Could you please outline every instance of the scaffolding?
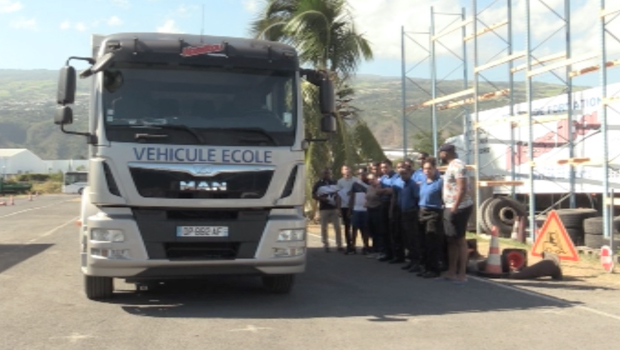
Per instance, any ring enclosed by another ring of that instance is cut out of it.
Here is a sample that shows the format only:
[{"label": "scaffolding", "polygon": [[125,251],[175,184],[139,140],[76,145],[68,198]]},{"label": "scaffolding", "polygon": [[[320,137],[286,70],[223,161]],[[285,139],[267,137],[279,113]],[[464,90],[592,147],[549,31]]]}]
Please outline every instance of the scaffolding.
[{"label": "scaffolding", "polygon": [[[536,197],[535,178],[539,178],[554,182],[569,193],[552,206],[568,199],[570,208],[576,207],[576,168],[590,162],[589,158],[575,157],[575,138],[573,88],[573,79],[598,71],[602,102],[599,108],[603,141],[602,179],[604,231],[605,237],[612,237],[612,211],[608,204],[610,195],[609,170],[608,110],[620,111],[616,104],[620,101],[618,96],[608,96],[608,68],[620,65],[620,60],[607,61],[608,38],[619,44],[620,40],[609,29],[609,24],[620,16],[620,6],[607,8],[604,0],[600,0],[599,19],[600,51],[573,55],[571,25],[571,0],[564,0],[555,7],[548,4],[548,0],[526,0],[524,13],[514,14],[513,0],[471,0],[472,14],[470,18],[466,17],[464,7],[460,14],[435,12],[431,6],[428,54],[430,65],[431,90],[427,91],[431,99],[410,106],[405,99],[405,59],[404,52],[405,34],[404,27],[402,32],[403,68],[403,122],[404,126],[407,113],[426,108],[430,109],[434,151],[437,155],[437,138],[442,129],[438,126],[437,111],[453,108],[463,108],[463,127],[466,148],[473,142],[473,150],[467,149],[467,164],[471,164],[470,156],[473,152],[473,165],[467,166],[475,172],[476,194],[476,207],[480,208],[480,187],[509,187],[511,194],[515,196],[515,186],[527,185],[528,189],[530,239],[536,240]],[[502,141],[510,148],[510,179],[505,178],[499,181],[485,177],[484,170],[487,164],[481,164],[480,153],[481,132],[488,133],[484,128],[499,124],[509,125],[511,132],[510,139]],[[556,139],[564,139],[569,157],[556,163],[568,166],[568,187],[537,170],[534,131],[535,126],[540,131],[543,127],[556,134]],[[568,108],[562,113],[541,116],[533,112],[534,78],[543,75],[556,78],[561,84]],[[456,58],[459,65],[450,74],[462,67],[463,90],[447,94],[437,87],[447,78],[438,79],[438,56],[435,49],[439,44],[452,59]],[[479,117],[481,100],[499,97],[507,98],[508,114],[499,118],[481,121]],[[527,182],[518,180],[526,174],[517,174],[516,154],[524,149],[516,147],[514,128],[527,125],[527,162],[525,166],[527,173]],[[532,20],[532,5],[538,5],[536,15],[544,11],[559,28],[546,36],[538,32],[535,38]],[[523,74],[526,95],[525,102],[527,107],[525,111],[515,112],[515,74]],[[515,18],[525,18],[525,46],[521,51],[515,50],[513,23]],[[484,75],[492,71],[495,77],[500,69],[506,74],[509,88],[501,89]],[[442,41],[444,37],[460,32],[462,47],[447,47]],[[438,15],[457,17],[448,25],[436,31],[435,20]],[[547,44],[556,36],[562,36],[563,40],[553,41],[562,43],[563,49],[551,54]],[[544,124],[559,120],[569,128],[563,135]],[[485,51],[481,50],[480,40],[499,40],[499,45],[484,45]],[[596,59],[598,64],[575,69],[575,65],[585,63]],[[471,43],[471,81],[468,60],[468,43]],[[493,55],[488,55],[489,46],[499,51]],[[496,15],[502,11],[506,16],[502,19]],[[477,9],[481,2],[485,2],[483,10]],[[407,139],[407,134],[405,130],[402,138]],[[484,16],[491,11],[493,16]],[[459,48],[462,54],[455,54]],[[480,227],[478,217],[477,224],[478,231]],[[473,104],[473,112],[468,110]]]}]

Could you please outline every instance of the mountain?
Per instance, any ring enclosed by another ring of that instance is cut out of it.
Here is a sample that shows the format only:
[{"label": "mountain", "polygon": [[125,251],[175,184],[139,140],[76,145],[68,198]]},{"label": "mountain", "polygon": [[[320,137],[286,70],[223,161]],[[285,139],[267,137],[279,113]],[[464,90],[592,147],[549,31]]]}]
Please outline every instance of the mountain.
[{"label": "mountain", "polygon": [[[0,70],[0,148],[28,148],[43,159],[78,159],[87,157],[84,137],[64,135],[53,122],[53,117],[57,107],[55,102],[58,71],[48,70]],[[368,124],[382,146],[387,147],[398,147],[402,145],[402,125],[401,78],[369,75],[358,75],[350,82],[356,93],[354,100],[349,103],[362,110],[360,115]],[[88,101],[89,88],[87,80],[78,79],[76,103],[73,107],[74,113],[74,124],[66,128],[72,130],[83,131],[87,129]],[[431,130],[430,108],[409,114],[409,138],[413,140],[419,130]],[[448,134],[456,134],[462,131],[462,123],[458,122],[450,123],[462,113],[462,108],[438,112],[439,125]],[[409,105],[417,104],[430,99],[426,93],[408,81],[406,99]],[[564,86],[536,83],[534,90],[535,99],[560,94]],[[463,90],[461,81],[443,81],[438,87],[438,96]],[[509,100],[505,97],[481,103],[481,109],[494,108],[508,104]],[[506,82],[496,82],[495,87],[488,84],[482,84],[480,89],[481,93],[509,88]],[[520,102],[525,101],[525,83],[515,83],[515,101]],[[430,92],[430,81],[414,78],[413,82]]]}]

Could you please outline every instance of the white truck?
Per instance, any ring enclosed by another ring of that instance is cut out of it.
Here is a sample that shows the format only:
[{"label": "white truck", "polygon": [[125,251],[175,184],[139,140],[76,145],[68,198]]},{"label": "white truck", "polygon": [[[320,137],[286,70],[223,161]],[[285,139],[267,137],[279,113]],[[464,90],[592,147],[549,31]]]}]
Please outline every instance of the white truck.
[{"label": "white truck", "polygon": [[[81,263],[87,298],[104,299],[114,296],[114,277],[145,284],[170,278],[189,278],[215,274],[261,275],[265,288],[276,293],[288,293],[293,285],[295,274],[304,272],[306,261],[306,224],[302,208],[304,201],[304,151],[308,141],[304,139],[301,86],[303,77],[318,88],[322,132],[335,131],[333,85],[326,72],[300,68],[296,51],[288,45],[260,40],[196,35],[149,33],[122,33],[106,36],[92,36],[92,57],[70,57],[60,73],[55,121],[65,133],[86,136],[89,153],[89,184],[83,191],[80,221]],[[79,75],[92,80],[88,130],[71,131],[64,128],[74,120],[71,105],[75,100],[76,70],[68,63],[75,59],[87,61],[91,66]]]},{"label": "white truck", "polygon": [[[555,205],[555,208],[566,208],[570,206],[571,193],[574,194],[572,205],[576,207],[592,208],[601,213],[603,196],[602,165],[604,160],[600,113],[601,104],[600,87],[572,93],[572,106],[568,107],[568,98],[566,94],[532,101],[534,160],[534,186],[536,213],[541,212]],[[527,205],[530,191],[529,176],[529,127],[527,102],[514,105],[514,114],[523,118],[510,117],[509,106],[479,112],[479,125],[478,151],[480,156],[479,167],[480,180],[523,181],[523,186],[494,186],[492,195],[496,196],[515,194],[517,199]],[[614,141],[620,139],[620,114],[610,107],[608,111],[609,167],[609,187],[618,192],[620,188],[620,148],[614,146]],[[484,217],[495,216],[496,223],[509,232],[516,215],[514,201],[507,200],[497,204],[492,214],[484,204],[478,209],[484,222]],[[467,158],[468,164],[474,164],[475,139],[471,123],[468,133],[451,138],[447,142],[455,144],[463,160]],[[589,158],[588,162],[575,166],[573,186],[571,189],[571,165],[559,163],[570,158]],[[620,93],[620,84],[608,85],[608,97]],[[568,119],[568,108],[572,109],[572,121]]]}]

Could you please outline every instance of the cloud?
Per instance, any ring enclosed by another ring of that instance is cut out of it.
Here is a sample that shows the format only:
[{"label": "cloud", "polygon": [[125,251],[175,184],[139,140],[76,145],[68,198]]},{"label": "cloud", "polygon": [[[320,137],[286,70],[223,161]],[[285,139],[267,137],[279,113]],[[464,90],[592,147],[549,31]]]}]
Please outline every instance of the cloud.
[{"label": "cloud", "polygon": [[175,21],[173,20],[170,19],[166,20],[162,26],[157,27],[157,32],[166,33],[181,33],[181,31],[177,26],[176,28]]},{"label": "cloud", "polygon": [[87,26],[82,22],[77,22],[75,25],[75,29],[79,31],[83,31],[82,32],[87,30]]},{"label": "cloud", "polygon": [[63,21],[60,25],[60,27],[62,30],[66,30],[70,28],[71,26],[71,22],[67,20]]},{"label": "cloud", "polygon": [[8,13],[15,12],[21,10],[23,6],[22,6],[21,2],[17,1],[4,0],[0,0],[0,13]]},{"label": "cloud", "polygon": [[37,31],[38,29],[37,23],[36,19],[32,18],[30,19],[20,18],[10,22],[10,26],[13,28],[20,29],[24,29],[33,31]]},{"label": "cloud", "polygon": [[131,7],[131,6],[128,0],[110,0],[113,4],[119,7],[124,8],[126,9]]},{"label": "cloud", "polygon": [[112,16],[107,20],[107,24],[112,27],[116,26],[120,26],[124,23],[123,22],[120,18],[116,16]]},{"label": "cloud", "polygon": [[245,10],[253,14],[257,13],[257,12],[259,9],[259,1],[257,0],[244,0],[243,5]]}]

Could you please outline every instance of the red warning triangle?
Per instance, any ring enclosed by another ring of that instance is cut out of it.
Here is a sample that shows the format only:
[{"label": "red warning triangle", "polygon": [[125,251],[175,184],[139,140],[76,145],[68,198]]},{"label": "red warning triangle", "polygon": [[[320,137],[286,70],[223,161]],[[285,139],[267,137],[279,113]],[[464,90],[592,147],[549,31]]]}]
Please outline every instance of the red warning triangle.
[{"label": "red warning triangle", "polygon": [[538,233],[533,247],[531,252],[532,256],[541,257],[543,252],[555,253],[561,260],[574,261],[578,261],[579,258],[572,241],[558,215],[556,211],[551,211],[541,229]]}]

